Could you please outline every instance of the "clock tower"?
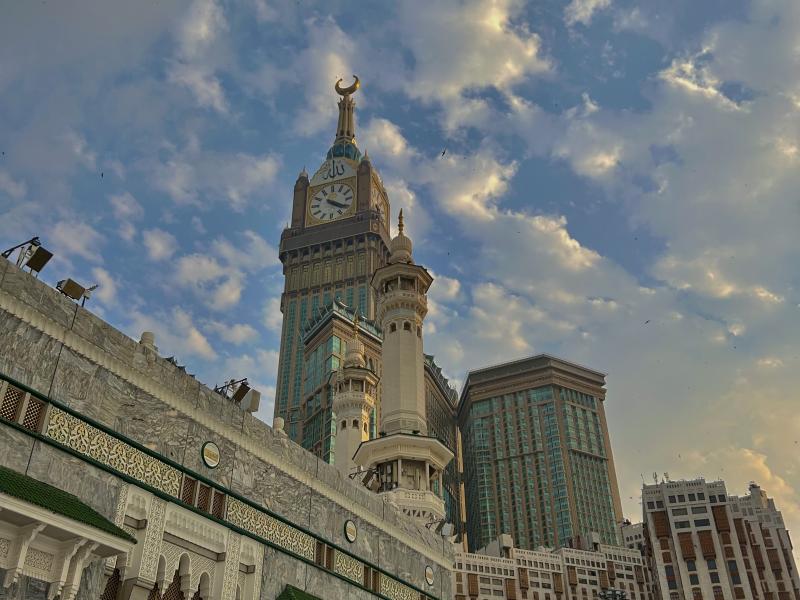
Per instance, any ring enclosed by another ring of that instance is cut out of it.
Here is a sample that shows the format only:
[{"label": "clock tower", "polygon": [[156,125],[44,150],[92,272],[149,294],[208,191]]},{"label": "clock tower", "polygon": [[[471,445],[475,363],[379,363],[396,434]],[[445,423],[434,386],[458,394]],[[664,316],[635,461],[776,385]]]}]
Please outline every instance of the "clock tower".
[{"label": "clock tower", "polygon": [[[321,165],[310,178],[304,168],[294,186],[291,224],[281,235],[279,254],[283,267],[285,282],[280,307],[283,317],[275,403],[275,416],[284,418],[287,432],[294,441],[303,443],[304,400],[325,377],[320,371],[335,371],[338,361],[333,350],[320,358],[319,368],[305,369],[303,337],[305,327],[337,299],[369,321],[375,318],[376,303],[375,292],[370,284],[373,274],[387,263],[389,252],[389,201],[381,179],[366,154],[362,155],[355,138],[355,103],[352,96],[361,84],[356,76],[350,87],[342,87],[340,79],[334,87],[340,97],[338,123],[334,141]],[[330,423],[316,424],[324,430]]]}]

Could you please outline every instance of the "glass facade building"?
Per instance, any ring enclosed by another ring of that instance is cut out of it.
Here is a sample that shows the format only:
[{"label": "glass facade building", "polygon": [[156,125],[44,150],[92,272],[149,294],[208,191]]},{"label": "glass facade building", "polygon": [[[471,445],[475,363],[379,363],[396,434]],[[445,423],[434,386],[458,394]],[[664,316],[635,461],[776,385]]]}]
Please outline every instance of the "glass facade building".
[{"label": "glass facade building", "polygon": [[[335,464],[336,456],[335,442],[336,432],[336,416],[332,410],[333,396],[332,377],[343,363],[347,350],[347,341],[352,336],[354,312],[338,299],[329,302],[314,313],[315,318],[307,322],[303,332],[302,345],[304,349],[302,367],[303,379],[302,388],[302,413],[300,442],[303,447],[331,464]],[[380,346],[382,335],[378,327],[371,321],[360,319],[359,324],[360,336],[364,343],[369,367],[380,371]],[[370,438],[376,437],[377,421],[377,412],[373,411],[369,426]]]},{"label": "glass facade building", "polygon": [[545,355],[469,372],[460,401],[458,419],[462,437],[468,538],[470,550],[476,550],[503,534],[510,534],[519,548],[534,549],[540,546],[561,547],[572,537],[596,532],[603,543],[618,543],[618,523],[621,519],[621,506],[603,407],[605,392],[603,374]]}]

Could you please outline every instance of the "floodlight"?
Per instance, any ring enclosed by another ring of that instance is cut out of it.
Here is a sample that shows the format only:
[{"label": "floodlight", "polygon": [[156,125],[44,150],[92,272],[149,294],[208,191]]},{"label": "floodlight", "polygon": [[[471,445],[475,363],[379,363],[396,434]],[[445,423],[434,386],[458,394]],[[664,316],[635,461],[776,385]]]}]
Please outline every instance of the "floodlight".
[{"label": "floodlight", "polygon": [[56,285],[56,289],[66,296],[75,300],[79,300],[84,296],[86,289],[72,279],[60,280]]},{"label": "floodlight", "polygon": [[236,389],[231,399],[234,403],[239,403],[251,389],[245,379],[240,384]]},{"label": "floodlight", "polygon": [[4,251],[0,255],[4,258],[8,259],[15,250],[19,250],[16,266],[20,268],[28,266],[31,272],[37,275],[51,258],[53,254],[41,246],[41,242],[37,236],[31,239],[16,245]]},{"label": "floodlight", "polygon": [[240,404],[241,409],[248,412],[252,413],[257,412],[260,405],[260,400],[261,394],[258,390],[250,389],[245,395],[243,399]]},{"label": "floodlight", "polygon": [[441,535],[444,537],[450,537],[453,535],[454,529],[454,525],[451,523],[445,523],[441,530]]},{"label": "floodlight", "polygon": [[37,246],[30,257],[27,260],[24,265],[28,267],[33,272],[39,273],[49,261],[52,258],[53,254],[42,246]]}]

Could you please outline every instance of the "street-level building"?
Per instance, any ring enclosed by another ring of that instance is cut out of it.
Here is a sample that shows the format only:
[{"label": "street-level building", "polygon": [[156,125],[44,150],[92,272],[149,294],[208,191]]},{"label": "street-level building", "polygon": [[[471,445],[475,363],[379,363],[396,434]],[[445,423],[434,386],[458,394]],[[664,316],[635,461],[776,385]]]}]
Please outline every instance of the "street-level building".
[{"label": "street-level building", "polygon": [[636,550],[595,543],[575,548],[566,547],[555,550],[542,547],[536,550],[527,550],[514,547],[511,536],[504,534],[477,553],[456,551],[453,585],[456,600],[591,600],[614,596],[631,600],[652,600],[648,576],[642,555]]},{"label": "street-level building", "polygon": [[792,545],[781,514],[759,486],[751,484],[748,494],[741,497],[729,496],[724,481],[707,482],[701,478],[687,481],[670,481],[644,486],[642,493],[646,546],[658,593],[663,600],[800,600],[800,583],[792,553]]},{"label": "street-level building", "polygon": [[575,536],[596,532],[603,544],[617,544],[622,515],[616,474],[604,409],[605,395],[605,377],[602,373],[545,354],[468,372],[457,413],[462,438],[468,539],[470,549],[483,547],[501,534],[511,534],[520,548],[532,549],[540,546],[559,547]]}]

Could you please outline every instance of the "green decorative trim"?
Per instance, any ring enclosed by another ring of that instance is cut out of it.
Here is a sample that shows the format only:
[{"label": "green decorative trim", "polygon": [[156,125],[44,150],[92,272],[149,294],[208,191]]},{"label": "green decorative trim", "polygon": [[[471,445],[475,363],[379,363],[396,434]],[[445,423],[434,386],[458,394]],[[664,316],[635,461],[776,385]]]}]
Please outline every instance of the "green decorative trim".
[{"label": "green decorative trim", "polygon": [[0,492],[40,507],[73,520],[93,527],[117,537],[136,543],[136,539],[100,514],[75,496],[58,488],[37,480],[8,468],[0,466]]},{"label": "green decorative trim", "polygon": [[278,596],[276,600],[321,600],[319,597],[312,595],[293,586],[287,585],[282,593]]},{"label": "green decorative trim", "polygon": [[[0,423],[4,423],[19,431],[66,452],[149,492],[167,501],[178,505],[197,514],[332,575],[348,583],[386,600],[416,600],[421,597],[432,600],[440,600],[411,584],[403,582],[383,569],[357,556],[317,534],[275,513],[160,454],[63,404],[44,395],[0,372],[0,378],[40,399],[50,405],[46,434],[41,434],[0,418]],[[247,507],[249,512],[255,510],[268,525],[251,526],[253,521],[242,521],[243,525],[216,517],[182,501],[179,497],[180,487],[175,492],[172,470],[185,474],[218,490],[228,496],[226,518],[234,500]],[[322,542],[349,558],[339,563],[351,567],[330,570],[316,563],[313,553],[309,554],[307,543],[283,545],[287,541],[307,538]],[[352,578],[352,563],[358,563],[380,573],[380,593],[363,586],[363,581]],[[117,454],[129,452],[134,457],[134,465],[122,470],[118,469]],[[100,444],[89,442],[90,428],[98,430]],[[144,455],[148,455],[152,461],[148,464]],[[50,424],[54,416],[58,425]],[[270,537],[262,536],[265,531]],[[154,464],[153,459],[162,465]]]}]

